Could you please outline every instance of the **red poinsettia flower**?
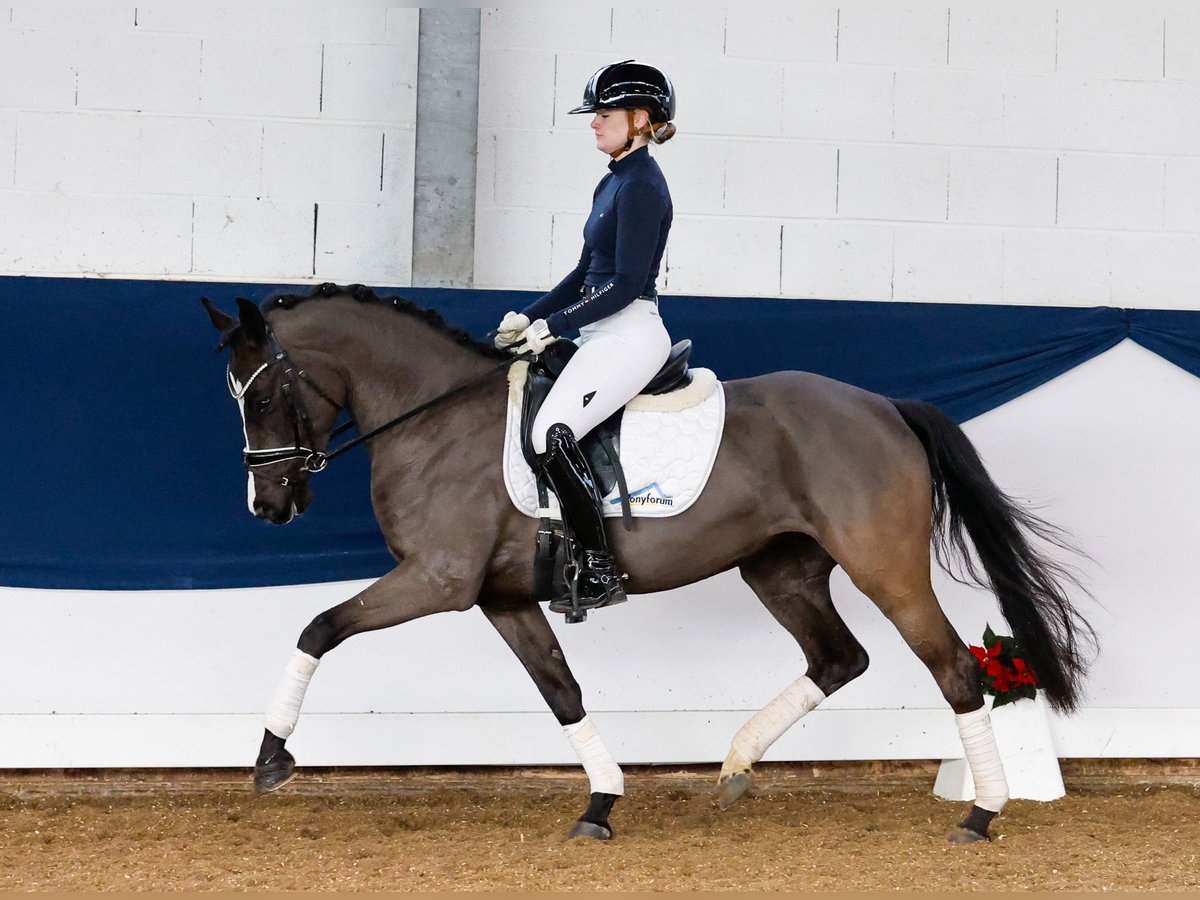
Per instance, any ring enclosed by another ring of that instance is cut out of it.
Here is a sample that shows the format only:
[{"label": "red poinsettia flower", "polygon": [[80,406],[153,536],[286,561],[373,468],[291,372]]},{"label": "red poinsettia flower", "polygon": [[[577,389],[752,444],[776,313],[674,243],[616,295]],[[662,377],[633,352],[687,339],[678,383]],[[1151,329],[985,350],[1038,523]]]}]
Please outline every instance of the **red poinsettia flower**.
[{"label": "red poinsettia flower", "polygon": [[989,626],[985,630],[981,646],[969,646],[970,650],[977,660],[980,668],[980,685],[984,693],[995,697],[993,708],[1021,699],[1033,699],[1036,694],[1036,677],[1033,671],[1019,655],[1014,638],[1010,636],[996,635]]}]

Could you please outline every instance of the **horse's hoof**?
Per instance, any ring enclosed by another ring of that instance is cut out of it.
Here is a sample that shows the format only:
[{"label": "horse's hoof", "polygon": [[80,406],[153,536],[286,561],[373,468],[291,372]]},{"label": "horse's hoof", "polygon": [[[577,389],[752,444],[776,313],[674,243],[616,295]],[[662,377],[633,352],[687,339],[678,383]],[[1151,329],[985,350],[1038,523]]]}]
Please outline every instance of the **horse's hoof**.
[{"label": "horse's hoof", "polygon": [[255,764],[254,775],[254,790],[256,794],[263,794],[275,791],[287,784],[295,777],[295,760],[291,753],[285,749],[280,748],[264,760]]},{"label": "horse's hoof", "polygon": [[604,841],[612,840],[613,832],[608,826],[580,820],[575,823],[568,836],[569,839],[584,837]]},{"label": "horse's hoof", "polygon": [[718,805],[721,810],[726,810],[744,794],[752,786],[752,774],[750,769],[738,771],[729,775],[721,776],[718,782]]},{"label": "horse's hoof", "polygon": [[960,825],[955,828],[948,836],[948,841],[957,844],[967,844],[982,841],[991,841],[990,837],[986,834],[982,834]]}]

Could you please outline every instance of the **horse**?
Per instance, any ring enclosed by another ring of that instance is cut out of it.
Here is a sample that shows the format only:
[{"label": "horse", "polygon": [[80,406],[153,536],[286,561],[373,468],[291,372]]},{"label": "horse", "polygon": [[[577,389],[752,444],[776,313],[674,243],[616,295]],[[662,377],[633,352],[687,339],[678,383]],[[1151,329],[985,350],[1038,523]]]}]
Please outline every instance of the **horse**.
[{"label": "horse", "polygon": [[[1000,491],[957,423],[922,401],[895,400],[815,374],[788,370],[725,383],[726,428],[705,490],[688,510],[672,518],[641,519],[632,534],[609,525],[609,538],[633,595],[685,586],[735,567],[766,608],[797,642],[808,669],[737,732],[717,779],[717,801],[726,808],[751,787],[754,765],[788,726],[868,669],[868,655],[833,607],[829,577],[836,565],[876,604],[927,668],[953,712],[978,793],[966,816],[947,836],[955,844],[990,840],[988,826],[1007,800],[1007,786],[981,690],[979,662],[948,622],[931,585],[931,553],[951,575],[992,589],[1052,708],[1069,712],[1078,706],[1094,632],[1068,597],[1078,578],[1038,546],[1043,540],[1070,547],[1066,535]],[[624,791],[623,774],[584,709],[581,691],[541,606],[531,600],[532,554],[538,524],[510,502],[501,474],[510,356],[401,297],[381,298],[363,286],[323,285],[307,294],[238,302],[236,319],[202,300],[228,354],[226,378],[243,416],[249,511],[270,523],[285,524],[312,502],[311,479],[337,451],[327,452],[339,413],[345,410],[370,453],[371,500],[395,567],[360,593],[318,615],[303,629],[268,712],[253,776],[257,793],[276,791],[295,776],[295,760],[284,744],[296,725],[306,688],[322,657],[355,634],[398,625],[434,613],[478,608],[522,663],[576,751],[589,778],[589,802],[569,836],[612,839],[611,810]],[[390,427],[407,408],[404,427]]]}]

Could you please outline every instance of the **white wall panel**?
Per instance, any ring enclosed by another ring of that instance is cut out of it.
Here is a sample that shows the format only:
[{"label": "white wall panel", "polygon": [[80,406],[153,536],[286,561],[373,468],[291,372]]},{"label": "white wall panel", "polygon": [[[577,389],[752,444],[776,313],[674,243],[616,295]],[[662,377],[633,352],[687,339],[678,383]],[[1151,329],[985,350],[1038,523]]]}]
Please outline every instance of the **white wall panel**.
[{"label": "white wall panel", "polygon": [[949,15],[945,4],[921,3],[903,6],[888,4],[861,3],[841,5],[840,10],[839,45],[838,58],[840,62],[895,66],[930,66],[945,65],[947,57]]},{"label": "white wall panel", "polygon": [[953,222],[1007,225],[1050,226],[1055,225],[1057,206],[1058,159],[1055,154],[1047,152],[1016,152],[1001,149],[980,148],[952,150],[949,155],[949,190],[948,219]]},{"label": "white wall panel", "polygon": [[480,207],[477,211],[475,227],[475,287],[536,290],[547,289],[566,275],[566,271],[551,273],[549,262],[550,258],[552,214],[541,210]]},{"label": "white wall panel", "polygon": [[68,240],[72,199],[67,194],[0,190],[0,270],[36,274],[69,271],[74,264],[69,255]]},{"label": "white wall panel", "polygon": [[78,42],[76,49],[78,84],[76,104],[80,109],[123,110],[146,112],[194,113],[200,109],[200,94],[202,39],[198,37],[148,33],[108,33],[101,31],[90,40]]},{"label": "white wall panel", "polygon": [[199,198],[194,202],[194,231],[192,271],[198,274],[242,273],[251,280],[269,280],[280,278],[311,277],[313,270],[314,204],[300,201],[238,198],[217,199]]},{"label": "white wall panel", "polygon": [[17,116],[15,111],[5,110],[0,110],[0,189],[13,188],[15,183],[15,164]]},{"label": "white wall panel", "polygon": [[258,196],[262,190],[264,125],[256,120],[207,117],[143,116],[138,119],[136,190],[143,193],[200,196]]},{"label": "white wall panel", "polygon": [[1200,158],[1171,158],[1165,162],[1165,216],[1164,227],[1170,231],[1200,232]]},{"label": "white wall panel", "polygon": [[1157,308],[1200,309],[1200,234],[1185,235],[1137,233],[1113,235],[1110,242],[1111,292],[1112,305]]},{"label": "white wall panel", "polygon": [[139,31],[200,35],[207,37],[222,36],[245,38],[257,37],[268,32],[267,20],[271,10],[264,8],[255,8],[180,6],[157,6],[148,8],[137,7],[137,26]]},{"label": "white wall panel", "polygon": [[788,297],[839,299],[886,300],[892,297],[894,226],[889,224],[868,224],[828,221],[817,223],[786,223],[783,230],[782,294]]},{"label": "white wall panel", "polygon": [[411,280],[412,258],[411,250],[413,221],[410,207],[389,203],[320,202],[318,216],[314,278],[343,284],[362,282],[364,272],[371,273],[371,282],[387,285],[408,284]]},{"label": "white wall panel", "polygon": [[1109,233],[1097,231],[1073,231],[1050,229],[1009,229],[1005,231],[1003,281],[1005,302],[1075,306],[1106,305],[1112,302],[1109,273]]},{"label": "white wall panel", "polygon": [[[726,16],[731,13],[725,8],[700,4],[667,7],[625,6],[612,8],[611,29],[612,48],[628,48],[629,57],[646,57],[666,51],[674,55],[700,57],[706,59],[719,58],[724,53]],[[572,39],[577,43],[581,36],[586,44],[588,36],[575,34]]]},{"label": "white wall panel", "polygon": [[[566,111],[578,103],[577,95],[567,90],[556,100],[556,55],[551,51],[519,48],[497,47],[494,42],[482,42],[480,51],[479,124],[481,130],[504,128],[546,129],[554,125],[556,113],[568,122]],[[573,121],[583,124],[588,120],[584,117]],[[578,95],[582,95],[582,83],[578,89]]]},{"label": "white wall panel", "polygon": [[[681,137],[652,151],[668,182],[676,215],[692,215],[721,214],[726,211],[727,193],[727,165],[731,155],[732,138],[698,136],[685,142]],[[579,197],[580,205],[587,208],[591,195],[586,193]],[[767,171],[760,174],[770,179],[779,178],[779,172]],[[734,159],[740,167],[742,158],[740,151]],[[741,202],[736,198],[730,198],[733,203]]]},{"label": "white wall panel", "polygon": [[[411,133],[403,130],[389,133],[380,127],[365,125],[334,125],[312,122],[269,122],[263,127],[262,148],[262,193],[266,197],[289,199],[313,199],[322,201],[395,199],[411,195]],[[394,172],[398,161],[408,160],[409,181],[405,183],[396,178],[385,178],[384,164],[387,154],[401,157],[391,164]]]},{"label": "white wall panel", "polygon": [[1012,3],[956,3],[951,6],[949,20],[949,65],[955,68],[1008,72],[1047,73],[1055,71],[1057,7],[1037,0]]},{"label": "white wall panel", "polygon": [[70,206],[69,257],[80,273],[89,272],[102,275],[112,273],[132,273],[160,276],[186,269],[191,257],[192,201],[185,197],[161,197],[81,195],[72,198]]},{"label": "white wall panel", "polygon": [[[281,37],[312,38],[326,41],[358,43],[368,45],[387,37],[387,9],[383,7],[313,7],[295,6],[267,10],[267,25],[270,34]],[[419,12],[417,8],[406,9],[405,29],[393,36],[405,41],[410,37],[406,31],[416,30]]]},{"label": "white wall panel", "polygon": [[939,148],[906,146],[861,144],[844,147],[840,155],[838,215],[849,218],[902,221],[945,221],[947,217],[948,151]]},{"label": "white wall panel", "polygon": [[730,142],[729,157],[734,163],[726,168],[724,190],[725,198],[724,209],[731,216],[767,216],[776,218],[831,217],[835,214],[837,195],[837,149],[831,145],[757,140]]},{"label": "white wall panel", "polygon": [[938,144],[996,146],[1003,142],[1003,78],[1000,74],[937,70],[898,70],[895,82],[895,121],[894,136],[896,141]]},{"label": "white wall panel", "polygon": [[822,65],[787,65],[784,72],[782,132],[784,136],[808,139],[834,139],[844,141],[890,141],[892,136],[895,71],[885,67],[839,64]]},{"label": "white wall panel", "polygon": [[1200,81],[1200,54],[1195,51],[1200,45],[1200,10],[1194,4],[1173,4],[1166,14],[1166,21],[1164,45],[1165,78]]},{"label": "white wall panel", "polygon": [[98,192],[112,194],[129,193],[137,191],[140,124],[138,117],[124,113],[99,113],[77,114],[62,112],[19,112],[18,117],[18,140],[15,183],[18,189],[52,192]]},{"label": "white wall panel", "polygon": [[669,262],[669,290],[674,293],[691,294],[749,294],[755,296],[779,295],[782,225],[759,219],[713,218],[686,218],[677,216],[672,227]]},{"label": "white wall panel", "polygon": [[393,44],[350,44],[328,43],[324,45],[320,91],[322,119],[327,119],[414,123],[416,119],[417,58],[415,53],[401,53]]},{"label": "white wall panel", "polygon": [[205,40],[200,75],[201,111],[211,114],[230,115],[315,117],[320,113],[322,70],[322,47],[319,41],[244,39],[217,37]]},{"label": "white wall panel", "polygon": [[[418,9],[204,10],[130,8],[123,10],[11,10],[0,30],[0,194],[6,208],[50,210],[65,217],[58,222],[39,212],[31,217],[43,230],[18,238],[2,256],[4,274],[36,273],[300,280],[312,279],[318,240],[322,259],[354,281],[385,283],[408,276],[411,249],[416,66],[419,19]],[[322,234],[313,236],[314,203],[364,203],[381,231],[369,233],[351,217],[328,216]],[[147,222],[167,235],[157,260],[141,241]],[[410,243],[383,255],[377,251],[399,237]],[[138,213],[146,220],[114,221],[114,215]],[[265,196],[284,200],[282,204],[262,204]],[[176,236],[189,235],[182,254]],[[201,218],[192,221],[193,200]],[[123,249],[110,236],[130,242]]]},{"label": "white wall panel", "polygon": [[1060,157],[1058,223],[1068,227],[1116,229],[1157,230],[1162,229],[1164,218],[1164,161],[1158,158],[1084,154],[1065,154]]},{"label": "white wall panel", "polygon": [[749,10],[728,12],[725,29],[724,52],[725,56],[785,61],[808,60],[820,62],[834,62],[838,48],[838,8],[836,3],[810,3],[790,8],[781,6],[773,10],[771,15],[755,15]]},{"label": "white wall panel", "polygon": [[1058,9],[1057,71],[1062,73],[1105,76],[1132,79],[1157,79],[1163,77],[1164,61],[1164,15],[1152,3],[1139,8],[1102,7],[1098,9],[1081,5],[1065,4]]},{"label": "white wall panel", "polygon": [[1000,228],[905,224],[896,224],[895,229],[895,263],[893,300],[982,303],[1002,301],[1004,233]]},{"label": "white wall panel", "polygon": [[0,106],[22,109],[62,109],[73,105],[77,86],[78,48],[82,38],[77,33],[10,29],[0,31]]}]

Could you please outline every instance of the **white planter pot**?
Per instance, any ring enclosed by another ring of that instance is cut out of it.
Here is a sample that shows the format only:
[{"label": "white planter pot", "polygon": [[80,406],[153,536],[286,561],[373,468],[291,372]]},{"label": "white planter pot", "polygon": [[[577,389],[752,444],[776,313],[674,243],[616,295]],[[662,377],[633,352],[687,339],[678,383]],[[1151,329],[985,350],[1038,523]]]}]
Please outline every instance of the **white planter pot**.
[{"label": "white planter pot", "polygon": [[[1048,720],[1048,708],[1040,692],[1034,700],[1019,700],[990,711],[991,723],[1009,787],[1009,798],[1048,801],[1065,796],[1065,790]],[[958,801],[973,800],[975,796],[974,783],[965,758],[942,761],[934,786],[935,796]],[[984,701],[990,706],[993,698],[989,696]]]}]

